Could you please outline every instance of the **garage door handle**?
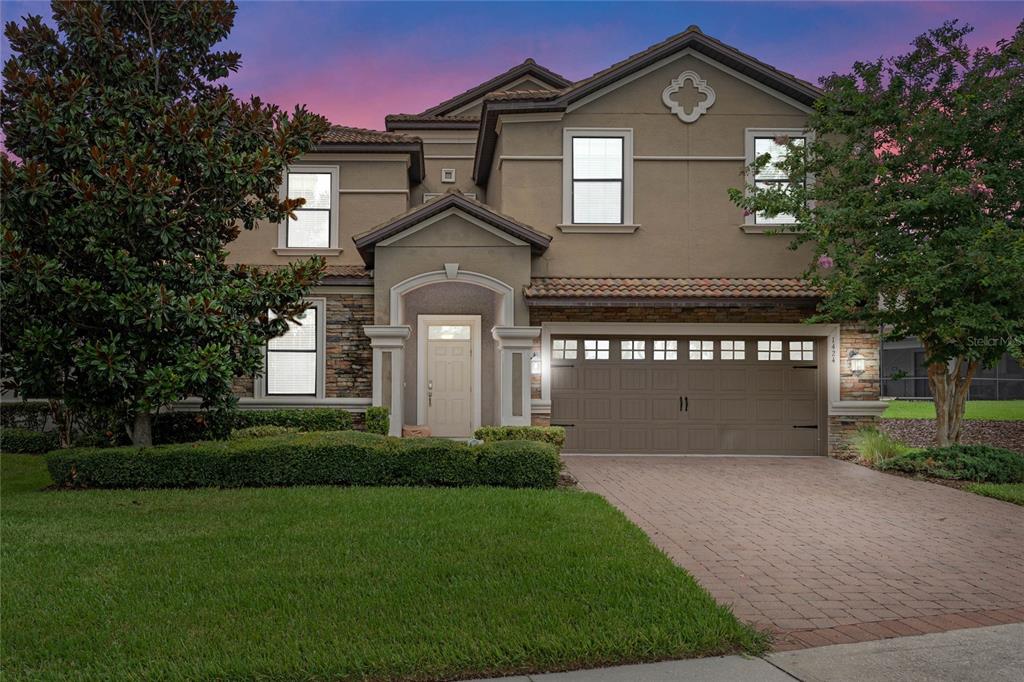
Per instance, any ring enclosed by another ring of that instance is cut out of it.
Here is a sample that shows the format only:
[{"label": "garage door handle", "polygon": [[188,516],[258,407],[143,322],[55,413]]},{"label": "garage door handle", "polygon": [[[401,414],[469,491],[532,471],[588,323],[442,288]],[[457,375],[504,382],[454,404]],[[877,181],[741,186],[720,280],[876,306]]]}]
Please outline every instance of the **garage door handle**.
[{"label": "garage door handle", "polygon": [[804,429],[816,429],[819,427],[816,425],[794,425],[793,428]]},{"label": "garage door handle", "polygon": [[679,410],[681,411],[688,412],[688,397],[679,396]]},{"label": "garage door handle", "polygon": [[568,423],[560,423],[552,422],[551,421],[550,426],[567,427],[574,427],[575,425],[576,424]]}]

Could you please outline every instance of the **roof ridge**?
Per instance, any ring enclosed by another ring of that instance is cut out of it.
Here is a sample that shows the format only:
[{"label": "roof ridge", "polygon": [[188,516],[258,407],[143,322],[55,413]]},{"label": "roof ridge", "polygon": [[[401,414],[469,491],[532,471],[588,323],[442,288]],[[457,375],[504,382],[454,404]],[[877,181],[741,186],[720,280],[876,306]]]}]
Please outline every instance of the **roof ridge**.
[{"label": "roof ridge", "polygon": [[572,81],[538,63],[531,57],[527,57],[524,61],[491,78],[445,100],[421,112],[421,116],[439,115],[443,113],[445,109],[455,106],[462,100],[468,98],[472,101],[478,94],[483,95],[489,92],[491,87],[506,79],[519,75],[517,72],[537,71],[542,76],[546,77],[555,84],[565,87],[571,85]]}]

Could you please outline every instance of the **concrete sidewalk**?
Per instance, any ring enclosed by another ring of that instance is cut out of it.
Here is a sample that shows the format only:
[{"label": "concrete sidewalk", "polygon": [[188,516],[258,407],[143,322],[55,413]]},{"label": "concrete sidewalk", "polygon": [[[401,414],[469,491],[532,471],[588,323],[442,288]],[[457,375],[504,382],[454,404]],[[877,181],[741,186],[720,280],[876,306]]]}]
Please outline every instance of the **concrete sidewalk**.
[{"label": "concrete sidewalk", "polygon": [[665,662],[598,669],[500,678],[504,682],[680,682],[685,681],[720,682],[891,682],[1020,682],[1024,668],[1024,625],[1020,623],[858,643],[828,646],[773,654],[760,658],[733,656]]}]

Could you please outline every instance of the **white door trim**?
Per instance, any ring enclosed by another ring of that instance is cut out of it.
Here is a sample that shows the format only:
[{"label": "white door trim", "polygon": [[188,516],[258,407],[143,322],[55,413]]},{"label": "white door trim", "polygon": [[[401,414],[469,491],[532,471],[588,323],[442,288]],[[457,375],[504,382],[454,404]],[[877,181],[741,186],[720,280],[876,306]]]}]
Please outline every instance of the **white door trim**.
[{"label": "white door trim", "polygon": [[481,315],[457,315],[419,314],[417,320],[417,423],[425,425],[427,420],[426,368],[427,327],[432,324],[469,324],[471,328],[471,337],[473,360],[471,364],[472,372],[472,431],[476,431],[481,425]]}]

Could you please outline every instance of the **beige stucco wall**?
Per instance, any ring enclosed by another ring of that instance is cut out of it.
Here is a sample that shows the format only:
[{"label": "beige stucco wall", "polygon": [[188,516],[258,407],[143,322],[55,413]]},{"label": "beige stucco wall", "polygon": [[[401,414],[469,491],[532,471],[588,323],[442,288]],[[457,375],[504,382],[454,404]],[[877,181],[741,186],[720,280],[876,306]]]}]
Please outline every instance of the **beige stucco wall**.
[{"label": "beige stucco wall", "polygon": [[[744,161],[634,160],[634,218],[639,227],[634,234],[564,234],[556,227],[562,220],[562,162],[558,160],[505,160],[491,183],[497,182],[501,211],[555,237],[546,254],[534,263],[534,276],[758,276],[771,277],[799,275],[809,260],[809,250],[788,251],[788,237],[744,234],[742,211],[728,200],[727,189],[742,186]],[[745,127],[800,128],[806,120],[805,112],[697,58],[687,55],[566,114],[560,121],[518,122],[502,126],[502,156],[562,156],[564,127],[633,128],[635,156],[743,156]],[[662,102],[662,90],[684,70],[694,70],[714,88],[717,98],[710,111],[693,124],[682,123]]]},{"label": "beige stucco wall", "polygon": [[[362,265],[362,261],[353,244],[352,237],[406,211],[409,205],[408,154],[368,155],[310,154],[294,165],[334,166],[339,168],[339,225],[341,254],[325,257],[329,265],[343,264]],[[256,264],[283,264],[306,256],[280,256],[273,252],[278,246],[278,224],[264,221],[255,230],[242,232],[237,240],[229,245],[229,262],[240,262]],[[400,190],[385,192],[354,192],[350,190]]]},{"label": "beige stucco wall", "polygon": [[[480,273],[496,278],[512,287],[515,298],[515,324],[527,324],[528,314],[521,290],[530,282],[530,247],[515,245],[467,221],[459,215],[450,215],[388,246],[377,246],[375,250],[375,319],[377,324],[390,324],[390,291],[393,286],[415,275],[443,270],[446,263],[458,263],[460,271]],[[414,320],[404,320],[404,324],[415,324]]]}]

